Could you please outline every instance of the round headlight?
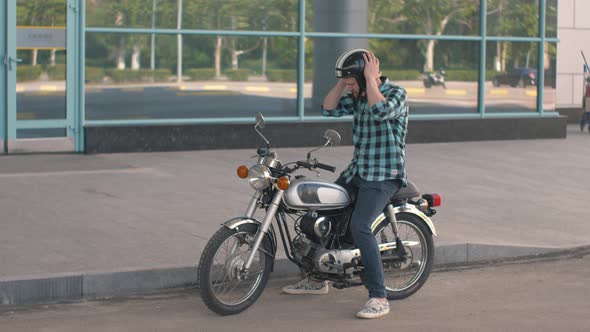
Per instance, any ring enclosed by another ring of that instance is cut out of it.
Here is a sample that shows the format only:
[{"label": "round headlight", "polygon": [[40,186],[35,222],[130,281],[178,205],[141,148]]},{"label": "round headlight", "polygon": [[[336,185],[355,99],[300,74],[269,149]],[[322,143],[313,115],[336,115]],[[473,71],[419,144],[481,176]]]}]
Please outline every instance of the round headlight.
[{"label": "round headlight", "polygon": [[248,175],[248,179],[249,183],[254,190],[260,191],[268,188],[271,184],[271,175],[270,171],[267,166],[258,164],[253,166],[249,169]]}]

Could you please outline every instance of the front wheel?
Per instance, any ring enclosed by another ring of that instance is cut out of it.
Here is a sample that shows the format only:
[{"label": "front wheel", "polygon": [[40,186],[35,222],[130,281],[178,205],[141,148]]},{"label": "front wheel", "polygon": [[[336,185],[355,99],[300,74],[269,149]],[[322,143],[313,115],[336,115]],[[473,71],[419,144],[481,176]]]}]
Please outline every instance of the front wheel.
[{"label": "front wheel", "polygon": [[[396,300],[403,299],[412,295],[420,289],[425,283],[428,278],[433,266],[434,258],[434,246],[431,232],[424,221],[416,215],[408,213],[396,213],[398,231],[398,235],[404,246],[406,254],[404,258],[396,259],[387,262],[387,258],[396,255],[396,250],[382,252],[383,265],[384,271],[384,282],[387,293],[388,300]],[[376,238],[378,243],[386,243],[395,242],[395,237],[393,231],[393,227],[389,221],[389,219],[385,219],[377,229]]]},{"label": "front wheel", "polygon": [[198,269],[199,288],[201,297],[205,304],[213,311],[221,315],[230,315],[237,314],[245,310],[256,301],[264,289],[269,277],[272,266],[272,245],[266,235],[253,260],[248,272],[244,273],[243,268],[249,258],[257,231],[259,226],[252,224],[246,224],[234,229],[223,227],[217,231],[209,241],[202,254]]}]

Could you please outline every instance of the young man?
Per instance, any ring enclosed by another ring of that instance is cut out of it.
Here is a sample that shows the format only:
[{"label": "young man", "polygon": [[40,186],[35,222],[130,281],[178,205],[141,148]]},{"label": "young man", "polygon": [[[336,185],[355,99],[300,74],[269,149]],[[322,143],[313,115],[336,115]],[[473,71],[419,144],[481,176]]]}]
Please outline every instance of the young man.
[{"label": "young man", "polygon": [[[353,133],[354,153],[351,163],[341,174],[336,182],[357,192],[355,206],[351,219],[351,230],[355,244],[361,251],[362,262],[365,269],[365,284],[369,293],[369,300],[361,311],[356,314],[360,318],[374,318],[382,316],[390,312],[385,288],[383,268],[377,242],[369,226],[383,210],[390,197],[402,187],[406,185],[405,158],[405,139],[407,131],[408,109],[406,90],[393,84],[385,77],[380,76],[379,59],[371,52],[360,48],[342,54],[336,63],[336,76],[340,79],[324,99],[322,110],[323,116],[334,116],[353,115]],[[329,291],[327,282],[318,282],[307,278],[297,284],[284,287],[283,292],[290,294],[325,294]]]}]

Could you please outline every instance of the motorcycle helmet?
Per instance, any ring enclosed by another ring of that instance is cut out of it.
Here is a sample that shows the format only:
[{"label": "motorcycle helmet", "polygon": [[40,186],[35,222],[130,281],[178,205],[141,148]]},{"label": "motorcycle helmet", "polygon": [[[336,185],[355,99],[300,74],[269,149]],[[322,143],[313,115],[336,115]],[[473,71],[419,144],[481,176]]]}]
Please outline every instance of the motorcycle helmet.
[{"label": "motorcycle helmet", "polygon": [[363,49],[354,49],[344,53],[338,58],[336,62],[335,69],[336,77],[339,78],[354,77],[356,80],[360,90],[362,91],[366,90],[366,80],[364,75],[365,63],[363,56],[368,50]]}]

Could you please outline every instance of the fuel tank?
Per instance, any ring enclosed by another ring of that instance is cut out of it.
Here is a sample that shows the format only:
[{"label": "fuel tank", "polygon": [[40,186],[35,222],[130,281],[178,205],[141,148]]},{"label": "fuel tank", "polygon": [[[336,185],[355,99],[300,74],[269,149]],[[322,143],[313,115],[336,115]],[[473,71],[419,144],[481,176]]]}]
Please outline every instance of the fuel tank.
[{"label": "fuel tank", "polygon": [[346,190],[342,187],[336,184],[324,180],[301,178],[292,181],[283,198],[284,203],[288,208],[300,210],[327,210],[343,208],[350,204],[350,197]]}]

